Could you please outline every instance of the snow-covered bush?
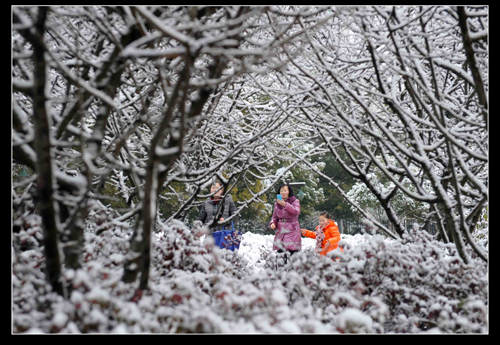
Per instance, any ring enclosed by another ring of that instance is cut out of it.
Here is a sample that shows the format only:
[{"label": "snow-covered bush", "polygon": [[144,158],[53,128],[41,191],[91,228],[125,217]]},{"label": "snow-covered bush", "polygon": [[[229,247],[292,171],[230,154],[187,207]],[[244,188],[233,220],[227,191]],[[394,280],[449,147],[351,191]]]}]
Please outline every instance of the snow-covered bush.
[{"label": "snow-covered bush", "polygon": [[427,232],[413,229],[400,240],[389,243],[377,235],[355,248],[342,258],[344,275],[368,296],[380,298],[387,307],[390,314],[384,331],[397,332],[417,332],[431,328],[444,332],[486,332],[487,271],[487,265],[480,260],[475,260],[473,265],[464,265],[457,253],[454,245],[434,241]]},{"label": "snow-covered bush", "polygon": [[[245,233],[239,250],[234,252],[214,248],[209,238],[198,238],[180,221],[161,226],[153,241],[152,265],[149,288],[136,301],[130,301],[136,292],[136,285],[122,283],[124,253],[127,249],[126,231],[118,227],[101,233],[85,232],[84,265],[80,270],[63,269],[68,293],[66,300],[52,291],[45,280],[43,247],[37,246],[23,250],[16,247],[13,251],[13,333],[48,333],[333,333],[416,333],[428,331],[446,333],[485,333],[488,325],[487,265],[481,260],[473,258],[473,264],[464,265],[456,252],[455,246],[437,242],[425,231],[412,230],[401,240],[390,241],[378,235],[344,235],[341,244],[345,251],[333,253],[339,260],[317,255],[310,249],[315,245],[312,239],[303,239],[303,251],[291,256],[287,264],[276,261],[276,253],[272,251],[272,236]],[[16,243],[26,235],[20,232],[13,237]]]}]

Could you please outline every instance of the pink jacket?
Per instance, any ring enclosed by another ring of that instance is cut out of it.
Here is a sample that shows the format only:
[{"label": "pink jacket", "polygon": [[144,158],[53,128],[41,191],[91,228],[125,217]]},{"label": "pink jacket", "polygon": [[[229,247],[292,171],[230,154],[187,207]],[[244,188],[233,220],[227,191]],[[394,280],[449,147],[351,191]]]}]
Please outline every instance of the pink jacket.
[{"label": "pink jacket", "polygon": [[272,219],[269,225],[275,224],[276,228],[276,234],[274,240],[273,249],[276,250],[280,249],[295,250],[301,250],[301,232],[298,217],[300,213],[300,201],[295,196],[291,196],[285,201],[287,205],[281,206],[276,200],[274,208]]}]

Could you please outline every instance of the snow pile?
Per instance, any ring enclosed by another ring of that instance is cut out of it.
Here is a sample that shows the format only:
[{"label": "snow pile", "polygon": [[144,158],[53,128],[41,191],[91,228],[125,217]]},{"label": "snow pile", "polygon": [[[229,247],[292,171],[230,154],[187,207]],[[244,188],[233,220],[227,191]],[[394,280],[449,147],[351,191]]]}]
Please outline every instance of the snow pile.
[{"label": "snow pile", "polygon": [[[328,257],[320,257],[313,252],[314,240],[303,238],[303,251],[292,256],[285,265],[272,249],[273,236],[245,233],[239,250],[234,252],[213,248],[209,240],[194,238],[185,224],[177,222],[165,227],[154,239],[150,287],[137,302],[131,301],[136,285],[121,282],[123,256],[128,242],[125,232],[108,230],[99,234],[85,232],[84,264],[82,269],[75,271],[64,269],[64,279],[70,288],[69,297],[65,299],[51,292],[43,273],[44,260],[42,248],[33,244],[18,250],[20,241],[26,244],[27,231],[16,234],[13,256],[13,333],[301,333],[488,333],[487,265],[474,256],[472,265],[464,265],[457,254],[454,246],[434,241],[426,232],[412,231],[401,240],[389,241],[378,235],[343,235],[344,252],[333,253],[340,261],[334,261]],[[31,236],[41,229],[34,224]]]}]

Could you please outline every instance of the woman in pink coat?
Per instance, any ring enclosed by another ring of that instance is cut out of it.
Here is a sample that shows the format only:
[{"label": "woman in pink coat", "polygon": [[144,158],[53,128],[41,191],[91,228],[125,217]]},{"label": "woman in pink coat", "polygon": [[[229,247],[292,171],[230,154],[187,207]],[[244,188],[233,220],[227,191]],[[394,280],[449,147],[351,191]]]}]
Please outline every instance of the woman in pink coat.
[{"label": "woman in pink coat", "polygon": [[274,240],[273,249],[279,252],[289,252],[292,254],[301,250],[301,232],[298,217],[300,213],[300,200],[294,196],[292,188],[288,185],[280,185],[280,192],[282,200],[277,199],[275,203],[272,219],[269,225],[273,230],[276,229],[276,234]]}]

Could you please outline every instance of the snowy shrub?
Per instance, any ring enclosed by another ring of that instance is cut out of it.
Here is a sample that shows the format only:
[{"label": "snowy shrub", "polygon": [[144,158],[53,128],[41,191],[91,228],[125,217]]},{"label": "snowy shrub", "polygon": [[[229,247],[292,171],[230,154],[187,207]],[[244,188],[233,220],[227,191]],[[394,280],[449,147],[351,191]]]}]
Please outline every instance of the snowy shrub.
[{"label": "snowy shrub", "polygon": [[[454,245],[433,241],[431,235],[424,231],[413,230],[404,234],[403,239],[389,244],[377,235],[354,249],[342,258],[345,276],[371,297],[379,297],[387,307],[390,314],[385,327],[385,332],[417,332],[431,328],[437,328],[443,332],[486,332],[486,316],[484,304],[474,303],[487,301],[487,264],[477,259],[473,265],[465,265],[459,257]],[[473,311],[466,307],[470,304],[476,306]]]},{"label": "snowy shrub", "polygon": [[155,237],[153,245],[156,255],[154,255],[153,264],[159,275],[164,275],[173,269],[179,269],[193,272],[198,271],[206,273],[215,270],[221,272],[230,272],[237,275],[244,271],[246,266],[245,259],[229,251],[213,247],[213,238],[205,235],[201,238],[196,238],[193,233],[184,223],[175,220],[166,225],[161,225],[161,229]]},{"label": "snowy shrub", "polygon": [[19,230],[13,238],[13,244],[15,248],[21,251],[37,248],[40,246],[43,246],[43,237],[41,221],[41,217],[37,215],[31,214],[27,214],[29,215],[24,215],[18,218],[15,222],[17,225]]},{"label": "snowy shrub", "polygon": [[[488,302],[487,264],[473,257],[473,264],[464,265],[456,252],[455,246],[435,241],[426,231],[411,230],[400,240],[390,241],[378,235],[344,235],[341,244],[345,251],[333,253],[339,260],[317,255],[312,251],[314,240],[303,239],[303,251],[292,255],[285,265],[271,248],[273,236],[245,233],[239,250],[233,252],[212,247],[210,238],[197,238],[181,221],[159,226],[159,231],[153,238],[150,286],[136,301],[131,301],[137,285],[122,283],[124,255],[128,249],[128,232],[117,226],[101,233],[85,232],[84,263],[80,270],[62,269],[68,292],[66,300],[52,291],[45,281],[43,248],[33,243],[31,249],[21,250],[15,245],[13,253],[13,333],[66,333],[418,333],[427,331],[445,333],[487,333]],[[13,237],[17,244],[34,229],[28,228]],[[39,224],[34,222],[32,227],[38,229]]]}]

